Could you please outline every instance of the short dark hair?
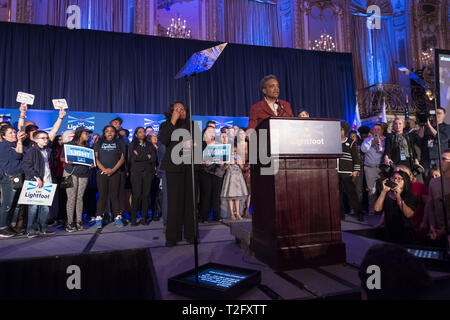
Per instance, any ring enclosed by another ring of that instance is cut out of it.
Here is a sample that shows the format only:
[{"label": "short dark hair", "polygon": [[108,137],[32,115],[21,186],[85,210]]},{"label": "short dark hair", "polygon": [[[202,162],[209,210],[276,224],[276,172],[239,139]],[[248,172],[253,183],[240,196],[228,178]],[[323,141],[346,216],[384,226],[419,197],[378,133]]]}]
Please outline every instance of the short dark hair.
[{"label": "short dark hair", "polygon": [[[423,295],[425,290],[432,284],[428,273],[421,261],[400,246],[392,244],[375,244],[367,251],[363,260],[360,266],[359,275],[362,287],[366,292],[369,300],[406,299],[416,299]],[[371,290],[367,288],[367,281],[370,276],[367,271],[368,267],[374,265],[379,266],[381,274],[381,289],[373,289]]]},{"label": "short dark hair", "polygon": [[360,126],[357,131],[361,134],[366,134],[370,133],[370,127],[363,125],[364,126]]},{"label": "short dark hair", "polygon": [[110,123],[110,124],[114,121],[118,121],[120,124],[121,126],[123,122],[123,119],[119,117],[116,118],[111,120]]},{"label": "short dark hair", "polygon": [[6,135],[6,131],[10,129],[15,129],[12,125],[8,124],[1,126],[0,129],[0,136],[3,137]]},{"label": "short dark hair", "polygon": [[34,125],[29,125],[25,127],[25,132],[28,136],[32,131],[35,131],[39,129],[38,126]]},{"label": "short dark hair", "polygon": [[267,75],[260,80],[260,88],[261,90],[265,88],[266,82],[272,79],[274,79],[278,81],[275,75],[271,74]]},{"label": "short dark hair", "polygon": [[438,110],[442,110],[444,113],[445,115],[446,113],[446,109],[442,107],[437,107]]},{"label": "short dark hair", "polygon": [[44,134],[48,135],[48,133],[44,131],[40,130],[38,130],[33,133],[33,138],[35,138],[40,134]]},{"label": "short dark hair", "polygon": [[209,127],[209,124],[213,124],[216,125],[216,122],[212,120],[210,120],[206,122],[206,127]]},{"label": "short dark hair", "polygon": [[374,128],[376,126],[379,126],[383,131],[383,127],[382,123],[378,123],[374,124]]},{"label": "short dark hair", "polygon": [[309,115],[309,113],[306,109],[302,109],[298,112],[298,116],[299,115],[304,112]]}]

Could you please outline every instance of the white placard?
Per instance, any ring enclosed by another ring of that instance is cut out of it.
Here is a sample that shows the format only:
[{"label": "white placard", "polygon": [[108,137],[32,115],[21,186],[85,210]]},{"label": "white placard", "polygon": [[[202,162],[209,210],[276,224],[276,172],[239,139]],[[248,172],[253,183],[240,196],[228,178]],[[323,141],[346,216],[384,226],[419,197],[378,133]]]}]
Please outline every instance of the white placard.
[{"label": "white placard", "polygon": [[55,109],[67,109],[68,107],[68,105],[66,99],[52,99],[53,104]]},{"label": "white placard", "polygon": [[55,184],[46,184],[41,188],[37,188],[37,182],[33,181],[24,181],[24,185],[23,185],[19,200],[18,199],[18,204],[34,205],[38,205],[51,206],[53,201],[57,185]]},{"label": "white placard", "polygon": [[35,96],[31,94],[22,92],[18,92],[16,100],[17,102],[22,103],[29,105],[33,105],[34,103]]}]

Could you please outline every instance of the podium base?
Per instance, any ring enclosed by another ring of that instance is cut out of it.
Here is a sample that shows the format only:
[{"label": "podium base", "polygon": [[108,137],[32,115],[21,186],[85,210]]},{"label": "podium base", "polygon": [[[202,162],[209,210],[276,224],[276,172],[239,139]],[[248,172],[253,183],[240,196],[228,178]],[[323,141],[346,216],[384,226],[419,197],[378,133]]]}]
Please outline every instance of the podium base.
[{"label": "podium base", "polygon": [[327,265],[345,263],[346,261],[346,255],[345,244],[342,242],[331,242],[315,244],[304,245],[292,247],[281,247],[276,249],[270,250],[267,245],[252,238],[251,243],[251,250],[255,253],[255,257],[261,261],[267,264],[273,269],[279,271],[283,271],[309,267],[313,267]]}]

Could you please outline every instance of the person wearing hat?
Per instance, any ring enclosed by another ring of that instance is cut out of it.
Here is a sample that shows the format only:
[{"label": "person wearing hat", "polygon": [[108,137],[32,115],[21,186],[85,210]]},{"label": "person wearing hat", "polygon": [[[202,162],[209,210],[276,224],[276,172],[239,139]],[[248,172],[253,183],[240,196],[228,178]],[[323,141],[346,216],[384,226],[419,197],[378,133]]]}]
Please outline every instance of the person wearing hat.
[{"label": "person wearing hat", "polygon": [[[94,167],[94,165],[89,166],[80,164],[76,164],[70,161],[65,161],[65,152],[63,148],[61,155],[61,162],[65,162],[64,172],[63,177],[72,176],[72,187],[66,188],[67,198],[67,203],[66,207],[67,215],[67,219],[66,232],[73,232],[85,229],[82,224],[83,202],[83,197],[87,186],[90,173],[90,169]],[[74,139],[66,144],[71,145],[76,145],[76,146],[89,148],[89,142],[90,134],[94,132],[82,126],[75,129]],[[76,221],[74,224],[74,212],[76,212]]]}]

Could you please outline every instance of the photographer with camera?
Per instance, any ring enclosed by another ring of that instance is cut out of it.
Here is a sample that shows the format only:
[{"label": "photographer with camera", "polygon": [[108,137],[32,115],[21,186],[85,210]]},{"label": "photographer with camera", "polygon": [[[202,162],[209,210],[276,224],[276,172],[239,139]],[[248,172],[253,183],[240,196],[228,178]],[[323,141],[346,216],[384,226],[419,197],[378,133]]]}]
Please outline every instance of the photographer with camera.
[{"label": "photographer with camera", "polygon": [[414,243],[415,239],[415,234],[410,220],[413,215],[416,208],[417,198],[412,192],[410,179],[407,173],[400,171],[394,173],[392,177],[383,181],[383,189],[374,206],[374,210],[378,212],[384,212],[378,225],[378,226],[382,225],[384,221],[385,229],[384,240],[387,241],[401,244]]},{"label": "photographer with camera", "polygon": [[364,154],[364,171],[365,175],[368,194],[369,210],[370,214],[374,213],[374,205],[377,197],[376,196],[377,192],[376,187],[376,182],[380,175],[380,165],[382,161],[383,155],[385,148],[385,138],[383,135],[383,130],[381,124],[375,124],[373,128],[373,135],[370,134],[363,142],[361,146],[361,150]]},{"label": "photographer with camera", "polygon": [[425,172],[425,176],[428,178],[429,173],[431,169],[438,167],[438,161],[439,157],[437,139],[437,127],[436,122],[439,126],[439,133],[441,148],[442,151],[448,148],[448,142],[450,138],[450,126],[444,122],[446,109],[438,107],[436,117],[432,115],[426,118],[426,124],[418,130],[418,134],[422,141],[422,162],[424,166]]},{"label": "photographer with camera", "polygon": [[417,153],[414,147],[414,143],[409,135],[403,132],[404,126],[404,120],[400,118],[395,118],[392,126],[393,130],[391,134],[386,137],[385,144],[384,161],[384,165],[392,167],[395,165],[404,165],[411,169],[413,172],[417,172],[422,173],[424,169],[422,165],[420,165],[418,158]]}]

